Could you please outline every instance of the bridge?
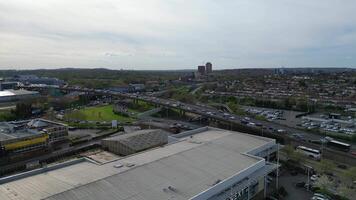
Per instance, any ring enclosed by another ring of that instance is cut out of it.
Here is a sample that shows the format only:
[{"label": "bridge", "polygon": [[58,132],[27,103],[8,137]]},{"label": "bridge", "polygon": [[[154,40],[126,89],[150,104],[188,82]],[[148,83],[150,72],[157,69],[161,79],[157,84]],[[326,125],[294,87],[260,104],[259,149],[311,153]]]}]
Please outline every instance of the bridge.
[{"label": "bridge", "polygon": [[[262,121],[254,119],[249,119],[247,123],[243,116],[236,115],[232,113],[225,113],[214,108],[202,105],[197,105],[185,103],[170,99],[164,99],[145,95],[141,94],[123,93],[116,92],[107,90],[95,89],[82,88],[74,87],[56,87],[63,91],[76,91],[88,93],[92,93],[100,95],[108,95],[131,99],[135,102],[139,101],[143,101],[154,105],[157,107],[162,107],[167,108],[176,109],[183,114],[186,112],[197,114],[207,118],[212,121],[222,122],[228,125],[231,130],[233,126],[238,128],[238,130],[249,133],[257,135],[272,137],[277,139],[286,140],[294,144],[300,142],[295,139],[291,137],[293,133],[300,133],[304,134],[307,140],[319,140],[324,137],[322,136],[303,131],[293,128],[282,125],[272,122]],[[25,86],[22,88],[31,90],[51,88],[53,87],[37,87]],[[355,156],[350,153],[339,152],[341,153],[349,158],[352,158],[356,160]],[[285,130],[288,133],[278,133],[276,132],[281,129]],[[356,145],[353,144],[351,149],[356,150]]]}]

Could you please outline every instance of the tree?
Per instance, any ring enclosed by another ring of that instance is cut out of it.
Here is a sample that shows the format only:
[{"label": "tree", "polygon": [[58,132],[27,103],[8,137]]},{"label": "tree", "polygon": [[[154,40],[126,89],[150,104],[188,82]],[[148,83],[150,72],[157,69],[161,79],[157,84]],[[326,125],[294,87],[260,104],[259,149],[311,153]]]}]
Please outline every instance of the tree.
[{"label": "tree", "polygon": [[356,180],[356,167],[352,167],[347,170],[343,172],[342,177],[343,178],[345,183],[352,185],[354,180],[355,182]]},{"label": "tree", "polygon": [[345,197],[351,199],[351,197],[352,197],[356,195],[354,189],[353,189],[350,187],[344,184],[342,184],[337,188],[337,192],[340,196]]},{"label": "tree", "polygon": [[323,173],[332,172],[336,167],[335,163],[333,161],[329,160],[326,160],[324,159],[319,162],[321,163],[318,163],[317,167],[317,171],[319,171],[319,173]]},{"label": "tree", "polygon": [[303,164],[305,160],[305,156],[301,153],[297,151],[296,152],[292,145],[286,145],[284,148],[284,150],[286,154],[287,158],[295,162],[295,163],[302,164]]},{"label": "tree", "polygon": [[16,106],[15,110],[12,111],[13,113],[16,117],[17,118],[22,119],[26,118],[31,117],[32,113],[32,104],[30,103],[17,103]]},{"label": "tree", "polygon": [[228,97],[228,102],[230,102],[236,104],[238,103],[237,99],[235,98],[237,97],[231,96]]},{"label": "tree", "polygon": [[291,157],[291,159],[297,163],[302,164],[304,163],[306,158],[305,159],[305,155],[300,152],[296,151],[294,151]]},{"label": "tree", "polygon": [[319,187],[321,190],[325,192],[326,191],[333,185],[333,182],[329,180],[329,178],[325,175],[323,175],[317,179],[315,183],[315,186]]},{"label": "tree", "polygon": [[294,152],[295,151],[292,145],[286,145],[284,148],[284,150],[288,159],[291,159],[292,155]]}]

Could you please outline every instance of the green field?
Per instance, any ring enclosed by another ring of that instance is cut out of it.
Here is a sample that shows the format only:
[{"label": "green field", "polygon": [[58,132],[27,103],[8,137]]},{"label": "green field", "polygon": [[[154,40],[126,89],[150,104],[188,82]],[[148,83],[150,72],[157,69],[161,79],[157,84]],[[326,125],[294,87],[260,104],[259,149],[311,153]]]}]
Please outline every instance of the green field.
[{"label": "green field", "polygon": [[134,119],[130,117],[125,116],[116,114],[113,111],[113,105],[108,105],[104,106],[90,107],[75,111],[66,114],[65,117],[67,119],[77,120],[96,121],[106,121],[117,120],[120,122],[130,122],[134,121]]}]

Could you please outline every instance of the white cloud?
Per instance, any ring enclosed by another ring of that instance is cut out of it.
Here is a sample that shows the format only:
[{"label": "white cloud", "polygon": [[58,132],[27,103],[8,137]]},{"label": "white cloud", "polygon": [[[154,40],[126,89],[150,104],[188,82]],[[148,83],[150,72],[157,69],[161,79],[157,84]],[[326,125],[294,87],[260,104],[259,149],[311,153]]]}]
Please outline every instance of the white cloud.
[{"label": "white cloud", "polygon": [[[12,67],[23,68],[44,67],[48,68],[59,67],[99,67],[149,69],[184,68],[192,67],[208,60],[221,67],[272,67],[284,65],[295,66],[346,66],[355,65],[356,59],[353,52],[356,52],[356,15],[354,11],[356,7],[356,0],[316,0],[312,1],[272,0],[268,1],[258,0],[219,0],[146,0],[38,0],[34,1],[22,0],[0,0],[0,67],[7,68]],[[346,57],[353,57],[350,59],[342,59]],[[323,58],[327,51],[328,56]]]}]

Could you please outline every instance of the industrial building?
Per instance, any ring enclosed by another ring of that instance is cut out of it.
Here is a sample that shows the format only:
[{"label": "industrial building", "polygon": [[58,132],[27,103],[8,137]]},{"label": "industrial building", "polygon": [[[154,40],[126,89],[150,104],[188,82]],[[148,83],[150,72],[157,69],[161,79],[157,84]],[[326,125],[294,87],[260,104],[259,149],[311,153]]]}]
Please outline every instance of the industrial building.
[{"label": "industrial building", "polygon": [[0,199],[9,200],[14,198],[31,200],[36,199],[59,200],[113,200],[150,200],[169,199],[182,200],[188,199],[192,200],[263,199],[267,174],[276,169],[277,165],[263,159],[277,150],[275,140],[231,131],[208,127],[202,128],[177,134],[176,141],[163,146],[124,157],[112,162],[100,164],[87,160],[83,160],[69,166],[65,163],[42,170],[37,170],[30,173],[1,178],[0,181]]},{"label": "industrial building", "polygon": [[116,136],[104,139],[101,142],[103,148],[107,149],[111,152],[117,154],[126,156],[132,154],[151,148],[167,144],[168,140],[168,135],[166,131],[158,129],[150,129],[146,130],[142,130],[136,131],[132,133],[121,135]]},{"label": "industrial building", "polygon": [[15,88],[19,85],[18,84],[17,82],[8,82],[0,81],[0,91],[12,89],[17,89]]},{"label": "industrial building", "polygon": [[0,151],[2,151],[2,154],[15,153],[22,153],[40,149],[47,148],[48,146],[60,141],[66,140],[68,135],[68,130],[66,125],[59,123],[42,119],[35,119],[31,120],[20,121],[6,122],[0,122]]},{"label": "industrial building", "polygon": [[26,99],[30,99],[35,98],[39,96],[39,93],[35,91],[31,91],[20,89],[21,90],[17,90],[9,89],[11,90],[6,90],[0,91],[0,102],[12,102]]}]

